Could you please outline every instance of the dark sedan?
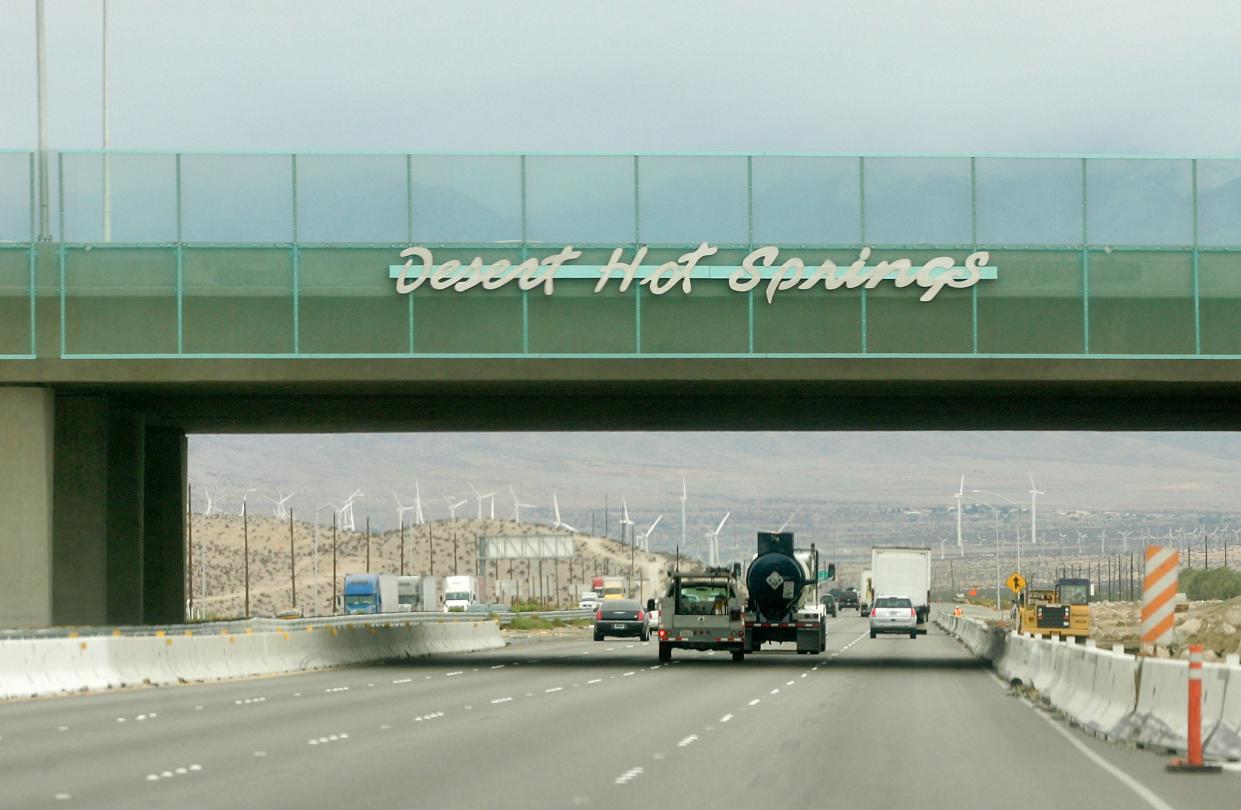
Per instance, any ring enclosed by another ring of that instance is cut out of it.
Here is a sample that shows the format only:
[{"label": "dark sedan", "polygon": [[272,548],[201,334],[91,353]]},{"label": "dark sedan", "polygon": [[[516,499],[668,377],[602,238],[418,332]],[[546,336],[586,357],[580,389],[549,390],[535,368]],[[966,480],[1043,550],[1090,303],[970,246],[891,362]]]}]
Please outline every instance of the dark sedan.
[{"label": "dark sedan", "polygon": [[607,636],[636,636],[643,641],[649,640],[649,627],[647,613],[637,600],[621,599],[603,600],[595,615],[594,634],[595,641],[602,641]]}]

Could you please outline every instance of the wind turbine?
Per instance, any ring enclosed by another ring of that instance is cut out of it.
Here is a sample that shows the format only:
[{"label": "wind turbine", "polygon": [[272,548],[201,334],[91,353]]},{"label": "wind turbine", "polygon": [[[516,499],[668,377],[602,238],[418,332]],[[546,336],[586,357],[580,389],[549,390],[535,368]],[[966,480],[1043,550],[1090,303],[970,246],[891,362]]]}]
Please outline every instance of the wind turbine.
[{"label": "wind turbine", "polygon": [[215,511],[215,503],[209,491],[204,486],[204,491],[206,499],[206,505],[203,517],[206,518],[211,516]]},{"label": "wind turbine", "polygon": [[1083,554],[1083,542],[1086,537],[1086,533],[1079,530],[1077,531],[1078,539],[1078,554],[1081,555]]},{"label": "wind turbine", "polygon": [[620,521],[621,529],[621,538],[623,543],[628,530],[632,536],[632,527],[634,523],[628,514],[626,501],[623,497],[622,502],[622,516]]},{"label": "wind turbine", "polygon": [[1128,546],[1127,544],[1128,538],[1133,532],[1131,529],[1126,531],[1119,531],[1118,533],[1122,538],[1122,549],[1124,553],[1128,553]]},{"label": "wind turbine", "polygon": [[1033,478],[1032,473],[1028,473],[1031,485],[1030,496],[1031,494],[1031,545],[1037,545],[1036,522],[1036,500],[1038,495],[1046,494],[1037,489]]},{"label": "wind turbine", "polygon": [[280,520],[287,520],[289,516],[289,512],[285,505],[288,501],[296,493],[291,493],[287,496],[282,494],[280,490],[277,490],[277,498],[272,498],[262,495],[273,504],[273,511],[274,517]]},{"label": "wind turbine", "polygon": [[559,508],[557,494],[553,492],[554,519],[553,528],[560,529],[564,529],[571,532],[576,533],[578,530],[562,521]]},{"label": "wind turbine", "polygon": [[470,488],[474,493],[477,505],[477,518],[481,520],[483,516],[482,505],[484,500],[490,499],[490,517],[494,520],[494,499],[495,493],[481,493],[470,483]]},{"label": "wind turbine", "polygon": [[425,520],[422,508],[422,503],[420,493],[420,484],[416,478],[415,485],[416,496],[414,504],[415,514],[415,525],[421,525],[425,524]]},{"label": "wind turbine", "polygon": [[709,565],[714,566],[719,565],[718,552],[718,548],[719,536],[726,522],[730,516],[731,512],[727,512],[723,518],[715,531],[706,533],[706,538],[708,543],[709,559]]},{"label": "wind turbine", "polygon": [[[403,507],[396,492],[394,490],[393,495],[396,504],[396,510],[398,518],[398,525],[402,527],[404,526],[404,522],[403,515],[407,512],[416,510],[416,505],[404,506]],[[415,520],[417,516],[415,512]]]},{"label": "wind turbine", "polygon": [[520,503],[515,493],[514,487],[510,485],[509,488],[513,503],[513,508],[512,519],[516,522],[520,523],[520,509],[523,507],[530,508],[534,508],[535,505]]},{"label": "wind turbine", "polygon": [[649,542],[649,537],[662,519],[662,515],[659,515],[646,531],[639,534],[642,540],[642,550],[649,553],[650,549]]},{"label": "wind turbine", "polygon": [[339,508],[334,507],[340,519],[339,523],[341,531],[356,531],[353,508],[355,499],[363,494],[361,490],[355,490],[345,501]]},{"label": "wind turbine", "polygon": [[959,490],[955,495],[957,516],[956,524],[957,540],[960,556],[964,557],[964,547],[962,535],[962,514],[965,476],[962,474]]},{"label": "wind turbine", "polygon": [[784,530],[795,517],[797,512],[795,510],[780,526],[776,531],[776,533],[780,533],[784,531]]},{"label": "wind turbine", "polygon": [[443,496],[444,499],[450,511],[450,519],[455,520],[456,518],[456,513],[457,509],[466,504],[468,499],[463,499],[454,503],[451,497],[447,496]]}]

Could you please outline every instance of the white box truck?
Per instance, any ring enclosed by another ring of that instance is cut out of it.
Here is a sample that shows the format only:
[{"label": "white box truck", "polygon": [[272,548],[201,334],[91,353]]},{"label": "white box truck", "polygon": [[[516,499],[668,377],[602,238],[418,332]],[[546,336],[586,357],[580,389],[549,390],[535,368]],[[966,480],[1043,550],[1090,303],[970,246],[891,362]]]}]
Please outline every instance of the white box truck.
[{"label": "white box truck", "polygon": [[926,622],[929,616],[931,581],[931,548],[919,546],[878,546],[872,548],[871,572],[874,597],[891,596],[906,596],[910,598],[917,613],[917,619],[920,624]]},{"label": "white box truck", "polygon": [[446,611],[464,611],[469,609],[471,605],[484,601],[484,583],[482,578],[472,575],[453,575],[445,577],[444,592],[444,606]]},{"label": "white box truck", "polygon": [[437,612],[439,608],[437,597],[436,578],[428,575],[398,576],[398,593],[401,612]]}]

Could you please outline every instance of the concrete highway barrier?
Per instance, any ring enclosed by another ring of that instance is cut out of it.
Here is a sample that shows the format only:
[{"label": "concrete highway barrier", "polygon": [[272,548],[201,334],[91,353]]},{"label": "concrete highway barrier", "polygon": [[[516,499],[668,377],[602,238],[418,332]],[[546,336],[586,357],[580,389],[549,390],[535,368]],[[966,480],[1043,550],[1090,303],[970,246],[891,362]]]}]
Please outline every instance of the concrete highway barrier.
[{"label": "concrete highway barrier", "polygon": [[233,630],[215,625],[204,633],[188,625],[178,633],[162,630],[153,636],[102,635],[0,640],[0,700],[144,685],[163,685],[282,673],[368,662],[477,651],[504,647],[497,622],[487,620],[415,621],[396,619],[368,622],[363,620],[320,624],[302,622],[293,628],[256,630],[249,623],[237,622]]},{"label": "concrete highway barrier", "polygon": [[[1109,650],[1046,638],[1029,638],[991,628],[976,620],[939,614],[935,621],[942,628],[959,639],[973,653],[992,662],[998,673],[1007,681],[1030,686],[1073,723],[1101,737],[1174,753],[1184,753],[1187,745],[1188,717],[1188,666],[1184,660],[1135,657],[1117,649]],[[1225,664],[1206,664],[1203,668],[1202,733],[1207,759],[1241,761],[1241,665],[1234,659]]]}]

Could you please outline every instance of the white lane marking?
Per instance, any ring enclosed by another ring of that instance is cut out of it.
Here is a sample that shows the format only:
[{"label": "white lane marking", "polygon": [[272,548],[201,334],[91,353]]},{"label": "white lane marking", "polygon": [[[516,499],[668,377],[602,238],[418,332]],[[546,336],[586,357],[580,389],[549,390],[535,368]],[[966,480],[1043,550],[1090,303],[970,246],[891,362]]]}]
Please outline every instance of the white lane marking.
[{"label": "white lane marking", "polygon": [[678,747],[686,747],[694,742],[699,739],[697,735],[691,734],[678,742]]},{"label": "white lane marking", "polygon": [[733,718],[733,714],[729,713],[720,718],[719,723],[727,723]]},{"label": "white lane marking", "polygon": [[563,687],[555,687],[553,688],[549,688],[544,690],[545,693],[552,693],[562,691]]},{"label": "white lane marking", "polygon": [[808,674],[809,673],[802,673],[800,676],[800,678],[806,678]]},{"label": "white lane marking", "polygon": [[401,679],[397,679],[392,681],[393,685],[400,684],[404,684],[412,682],[413,678],[405,678]]},{"label": "white lane marking", "polygon": [[459,675],[464,674],[464,671],[454,671],[456,672],[452,672],[446,673],[446,677],[451,677]]},{"label": "white lane marking", "polygon": [[749,702],[748,706],[753,706],[759,704],[761,700],[761,699],[756,698]]},{"label": "white lane marking", "polygon": [[490,667],[490,669],[494,670],[502,668],[506,667],[505,666],[505,664],[498,664],[500,665],[495,665]]},{"label": "white lane marking", "polygon": [[341,687],[327,688],[324,689],[325,693],[334,693],[338,692],[349,691],[350,687],[348,686],[339,686]]},{"label": "white lane marking", "polygon": [[625,672],[622,677],[625,677],[630,676],[635,674],[635,672],[633,671],[628,671],[630,672]]},{"label": "white lane marking", "polygon": [[266,751],[255,751],[253,755],[254,757],[259,758],[266,757]]},{"label": "white lane marking", "polygon": [[498,704],[512,701],[513,698],[511,697],[505,697],[494,699],[489,702],[492,704]]},{"label": "white lane marking", "polygon": [[203,769],[200,764],[194,763],[189,766],[189,770],[192,772],[198,772]]},{"label": "white lane marking", "polygon": [[158,774],[148,774],[144,779],[149,782],[158,781],[160,777]]},{"label": "white lane marking", "polygon": [[644,769],[640,766],[635,766],[618,777],[614,780],[615,784],[620,785],[626,784],[644,772]]},{"label": "white lane marking", "polygon": [[656,665],[648,668],[650,670],[656,670],[661,668],[661,665]]},{"label": "white lane marking", "polygon": [[612,648],[606,648],[606,651],[613,651],[617,648],[614,647],[610,647]]},{"label": "white lane marking", "polygon": [[774,695],[779,693],[779,688],[773,688],[769,693],[770,695]]},{"label": "white lane marking", "polygon": [[[58,731],[63,732],[68,730],[68,726],[63,725],[58,727]],[[140,719],[145,719],[145,715],[141,716],[140,715]]]},{"label": "white lane marking", "polygon": [[53,796],[54,800],[65,801],[71,799],[71,794],[67,793],[58,793]]},{"label": "white lane marking", "polygon": [[1171,806],[1151,790],[1124,771],[1112,764],[1073,736],[1071,732],[1064,728],[1056,721],[1041,712],[1037,714],[1043,719],[1058,733],[1072,744],[1097,766],[1110,774],[1155,810],[1174,810]]},{"label": "white lane marking", "polygon": [[586,685],[590,685],[602,682],[603,678],[597,678],[588,681]]},{"label": "white lane marking", "polygon": [[195,711],[201,711],[203,710],[203,706],[201,705],[197,705],[194,707]]},{"label": "white lane marking", "polygon": [[791,680],[786,682],[786,686],[791,686],[795,684],[795,681]]}]

